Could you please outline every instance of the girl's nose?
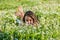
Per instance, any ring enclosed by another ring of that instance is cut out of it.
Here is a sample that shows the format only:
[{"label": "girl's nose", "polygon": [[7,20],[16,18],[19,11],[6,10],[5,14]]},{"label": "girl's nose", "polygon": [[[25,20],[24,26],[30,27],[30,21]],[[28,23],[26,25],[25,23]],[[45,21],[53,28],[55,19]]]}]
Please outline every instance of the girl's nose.
[{"label": "girl's nose", "polygon": [[28,21],[28,24],[30,24],[30,21]]}]

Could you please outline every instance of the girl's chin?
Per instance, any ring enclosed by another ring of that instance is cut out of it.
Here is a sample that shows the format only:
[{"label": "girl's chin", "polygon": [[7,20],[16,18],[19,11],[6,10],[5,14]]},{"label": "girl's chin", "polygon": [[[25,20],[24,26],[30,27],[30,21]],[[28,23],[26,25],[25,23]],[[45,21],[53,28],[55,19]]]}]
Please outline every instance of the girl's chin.
[{"label": "girl's chin", "polygon": [[32,25],[34,24],[30,24],[26,23],[27,26]]}]

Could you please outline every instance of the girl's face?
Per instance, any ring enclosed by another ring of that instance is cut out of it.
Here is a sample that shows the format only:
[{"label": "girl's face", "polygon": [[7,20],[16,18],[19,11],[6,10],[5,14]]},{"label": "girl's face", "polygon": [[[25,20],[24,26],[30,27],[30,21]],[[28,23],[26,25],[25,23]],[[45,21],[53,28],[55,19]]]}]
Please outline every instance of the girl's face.
[{"label": "girl's face", "polygon": [[33,24],[33,19],[31,17],[27,16],[25,16],[25,23],[28,24]]}]

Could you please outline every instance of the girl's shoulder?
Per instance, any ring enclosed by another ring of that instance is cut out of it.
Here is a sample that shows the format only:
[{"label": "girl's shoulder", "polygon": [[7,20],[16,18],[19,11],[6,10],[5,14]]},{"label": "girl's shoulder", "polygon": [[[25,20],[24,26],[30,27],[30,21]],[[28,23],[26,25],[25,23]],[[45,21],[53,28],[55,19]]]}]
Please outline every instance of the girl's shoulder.
[{"label": "girl's shoulder", "polygon": [[16,19],[16,23],[19,25],[22,25],[23,23],[23,21],[18,19]]}]

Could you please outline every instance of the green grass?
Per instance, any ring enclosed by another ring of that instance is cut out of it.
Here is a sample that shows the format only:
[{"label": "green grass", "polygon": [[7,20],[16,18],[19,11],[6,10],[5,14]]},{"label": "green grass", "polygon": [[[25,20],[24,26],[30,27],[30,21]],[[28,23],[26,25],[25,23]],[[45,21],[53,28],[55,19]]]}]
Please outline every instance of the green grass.
[{"label": "green grass", "polygon": [[[32,0],[34,1],[30,0],[18,0],[20,1],[14,0],[8,0],[10,1],[6,0],[0,0],[0,40],[60,40],[60,0]],[[22,6],[24,11],[25,12],[29,10],[32,10],[37,16],[38,14],[39,21],[39,25],[36,27],[29,26],[23,25],[22,26],[16,25],[16,21],[17,17],[16,18],[15,13],[16,11],[18,6]]]}]

